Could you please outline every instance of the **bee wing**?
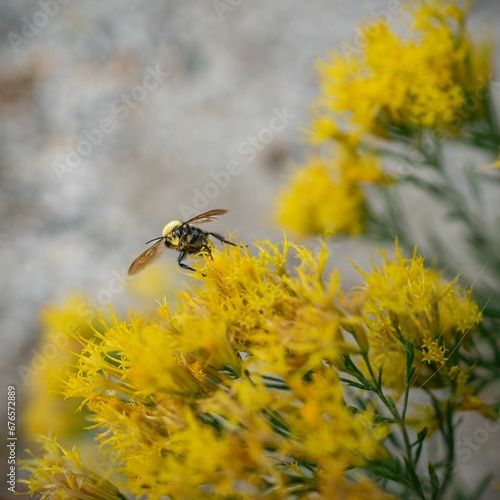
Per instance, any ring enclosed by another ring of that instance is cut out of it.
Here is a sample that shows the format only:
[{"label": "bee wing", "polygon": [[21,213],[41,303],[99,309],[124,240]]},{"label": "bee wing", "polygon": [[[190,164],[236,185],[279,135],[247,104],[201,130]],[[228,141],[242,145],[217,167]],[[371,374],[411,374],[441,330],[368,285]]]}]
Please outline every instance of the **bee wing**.
[{"label": "bee wing", "polygon": [[195,223],[199,224],[209,222],[213,220],[217,219],[216,215],[221,215],[226,213],[227,211],[228,210],[220,209],[213,209],[215,210],[210,210],[199,215],[185,222],[185,224]]},{"label": "bee wing", "polygon": [[131,265],[128,271],[128,275],[132,276],[138,273],[142,270],[148,265],[159,257],[163,252],[166,247],[164,243],[164,238],[161,238],[160,240],[137,257]]}]

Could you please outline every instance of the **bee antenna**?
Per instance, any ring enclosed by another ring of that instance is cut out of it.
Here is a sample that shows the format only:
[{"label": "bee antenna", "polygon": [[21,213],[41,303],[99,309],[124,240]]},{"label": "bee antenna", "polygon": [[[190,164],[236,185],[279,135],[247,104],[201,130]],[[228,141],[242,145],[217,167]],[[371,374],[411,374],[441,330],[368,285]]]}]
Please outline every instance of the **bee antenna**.
[{"label": "bee antenna", "polygon": [[158,237],[150,240],[147,242],[145,243],[148,244],[154,241],[159,241],[159,240],[163,239],[163,235],[162,237]]}]

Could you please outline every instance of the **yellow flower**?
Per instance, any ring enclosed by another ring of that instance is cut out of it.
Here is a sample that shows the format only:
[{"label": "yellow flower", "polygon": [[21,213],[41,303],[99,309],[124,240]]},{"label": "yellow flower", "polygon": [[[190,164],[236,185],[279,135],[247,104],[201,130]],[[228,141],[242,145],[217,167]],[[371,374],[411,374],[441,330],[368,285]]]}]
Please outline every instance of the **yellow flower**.
[{"label": "yellow flower", "polygon": [[417,30],[423,30],[430,29],[438,25],[446,25],[455,22],[461,27],[463,27],[467,15],[470,10],[472,2],[468,0],[465,2],[462,8],[454,2],[449,0],[441,0],[437,2],[434,0],[420,0],[414,4],[407,3],[406,9],[413,13],[414,18],[413,23],[413,28]]},{"label": "yellow flower", "polygon": [[351,235],[359,234],[363,229],[365,214],[365,202],[362,187],[365,183],[378,184],[386,184],[391,182],[390,177],[381,171],[378,158],[369,154],[361,155],[352,148],[342,148],[335,159],[313,157],[306,166],[296,172],[280,199],[278,210],[278,218],[281,223],[303,236],[310,234],[331,235],[341,233]]},{"label": "yellow flower", "polygon": [[448,375],[453,384],[452,385],[453,391],[451,400],[454,404],[457,411],[476,411],[482,415],[485,418],[493,420],[498,419],[498,409],[491,405],[487,404],[483,401],[475,394],[477,390],[472,386],[467,384],[470,373],[470,368],[465,369],[461,369],[457,366],[453,366],[449,371]]},{"label": "yellow flower", "polygon": [[414,404],[412,414],[408,416],[407,423],[418,432],[422,432],[425,427],[427,430],[426,438],[428,438],[438,430],[441,423],[434,409],[429,405]]},{"label": "yellow flower", "polygon": [[467,335],[482,318],[478,307],[471,297],[471,291],[465,292],[456,285],[456,279],[448,284],[439,273],[425,267],[423,258],[415,252],[410,259],[404,258],[397,243],[393,255],[390,260],[385,251],[381,251],[382,265],[373,264],[371,272],[365,272],[358,268],[365,278],[362,292],[366,300],[363,307],[363,317],[367,327],[370,346],[370,355],[376,368],[381,368],[383,372],[383,382],[387,385],[400,389],[404,388],[406,368],[406,351],[403,341],[412,343],[416,348],[415,359],[418,381],[426,382],[432,378],[434,384],[440,381],[439,369],[445,365],[447,359],[444,353],[450,353],[461,344],[466,345]]},{"label": "yellow flower", "polygon": [[477,396],[469,393],[464,395],[462,399],[457,408],[460,411],[476,411],[481,414],[485,418],[492,420],[497,420],[499,417],[497,407],[487,404],[483,401]]},{"label": "yellow flower", "polygon": [[43,498],[47,500],[55,500],[71,498],[77,498],[83,500],[93,500],[97,498],[104,500],[126,500],[125,496],[107,479],[90,468],[84,465],[76,448],[69,450],[58,444],[56,440],[50,439],[44,439],[42,443],[43,457],[35,458],[32,462],[26,461],[24,468],[31,473],[29,480],[20,481],[28,485],[28,491],[31,496],[40,491],[44,491]]},{"label": "yellow flower", "polygon": [[362,191],[358,186],[334,175],[335,171],[326,161],[320,158],[313,158],[307,166],[298,170],[292,178],[285,192],[281,195],[280,204],[278,208],[278,219],[282,224],[303,236],[310,234],[331,234],[342,233],[353,235],[361,233],[365,209]]},{"label": "yellow flower", "polygon": [[[103,321],[103,329],[88,340],[76,332],[75,337],[83,346],[75,371],[69,372],[64,395],[79,398],[87,409],[103,453],[113,458],[112,472],[121,473],[126,480],[127,492],[137,496],[195,498],[232,496],[248,498],[272,489],[275,499],[314,492],[326,493],[329,498],[354,497],[370,492],[375,498],[388,498],[376,485],[363,476],[358,482],[348,478],[347,471],[355,467],[361,469],[371,460],[384,459],[386,451],[380,443],[388,434],[369,411],[354,412],[347,406],[337,370],[343,355],[358,352],[356,347],[344,340],[341,324],[348,324],[336,305],[340,284],[339,274],[335,271],[325,276],[328,254],[324,245],[316,253],[285,240],[280,246],[260,241],[255,257],[247,250],[232,246],[215,252],[188,289],[180,292],[176,306],[165,303],[158,310],[158,318],[146,319],[133,313],[128,321],[121,321],[113,315]],[[65,491],[69,486],[33,480],[32,491]],[[293,252],[298,263],[294,269],[289,269],[289,257]],[[42,462],[34,462],[32,476],[36,478]],[[85,487],[96,484],[91,473]],[[325,471],[335,473],[335,483]],[[305,471],[306,483],[297,471]]]},{"label": "yellow flower", "polygon": [[[428,128],[433,129],[441,135],[459,132],[465,119],[474,119],[484,117],[484,101],[475,95],[487,91],[491,72],[491,50],[473,46],[469,40],[463,26],[467,8],[461,8],[450,2],[440,1],[436,2],[419,2],[413,9],[413,30],[406,39],[391,29],[386,22],[382,21],[366,30],[362,28],[363,38],[363,48],[344,46],[344,54],[333,54],[329,60],[318,65],[321,93],[313,107],[312,139],[315,144],[325,137],[343,141],[348,137],[359,137],[366,133],[384,137],[391,135],[391,126],[403,130]],[[473,114],[466,106],[469,97],[476,100]]]},{"label": "yellow flower", "polygon": [[429,330],[426,330],[423,335],[422,354],[422,361],[426,362],[430,364],[434,362],[439,367],[443,366],[448,358],[444,355],[448,350],[444,346],[440,346],[433,336],[431,334]]},{"label": "yellow flower", "polygon": [[74,401],[64,401],[61,397],[61,380],[65,378],[68,367],[75,359],[74,353],[78,353],[81,349],[81,344],[74,338],[77,334],[83,338],[87,339],[92,337],[94,333],[89,322],[96,314],[95,310],[89,306],[84,296],[79,294],[71,294],[62,305],[51,305],[44,308],[41,313],[41,337],[39,343],[33,350],[33,357],[30,362],[19,367],[20,374],[27,387],[29,398],[27,408],[23,413],[24,427],[31,438],[39,434],[51,434],[63,437],[70,434],[80,433],[85,421],[85,414],[75,413],[79,405]]},{"label": "yellow flower", "polygon": [[[70,337],[82,346],[76,365],[66,372],[65,397],[78,399],[85,410],[100,451],[100,466],[93,470],[84,465],[75,447],[71,451],[47,440],[40,456],[25,464],[31,475],[27,482],[31,493],[42,493],[47,498],[123,498],[123,494],[149,498],[257,497],[271,491],[274,499],[315,494],[328,498],[390,498],[365,473],[375,462],[383,466],[388,458],[383,442],[394,429],[390,424],[380,423],[380,412],[372,401],[350,406],[360,395],[347,391],[341,372],[357,360],[369,360],[376,373],[382,368],[382,385],[400,390],[405,378],[410,343],[415,351],[415,381],[436,379],[434,386],[451,388],[451,396],[437,406],[442,410],[476,410],[493,419],[493,410],[482,402],[467,383],[467,371],[454,366],[447,368],[447,357],[466,341],[465,335],[481,316],[470,295],[425,266],[420,255],[406,260],[397,246],[391,259],[382,251],[382,263],[365,274],[365,286],[355,295],[341,293],[339,272],[326,273],[329,255],[324,244],[315,252],[285,240],[280,244],[257,242],[255,256],[246,248],[226,247],[194,273],[189,288],[179,292],[176,305],[162,303],[153,319],[132,312],[128,321],[120,321],[112,312],[90,336],[75,328]],[[417,428],[427,427],[432,431],[437,420],[432,416],[408,415],[408,423]],[[372,376],[361,365],[357,368],[360,382]],[[107,478],[120,477],[119,490]],[[349,331],[358,344],[344,338]],[[289,268],[292,254],[297,265]]]}]

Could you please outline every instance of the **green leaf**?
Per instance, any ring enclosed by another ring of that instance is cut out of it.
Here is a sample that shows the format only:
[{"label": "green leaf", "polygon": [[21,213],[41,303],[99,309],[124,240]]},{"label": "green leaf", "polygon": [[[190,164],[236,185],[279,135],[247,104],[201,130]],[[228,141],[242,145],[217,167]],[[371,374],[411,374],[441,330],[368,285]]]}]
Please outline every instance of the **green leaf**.
[{"label": "green leaf", "polygon": [[418,463],[421,453],[424,441],[429,429],[428,427],[424,427],[422,430],[417,433],[417,441],[413,444],[418,446],[417,447],[415,457],[415,463]]},{"label": "green leaf", "polygon": [[390,424],[394,424],[398,423],[394,418],[388,417],[384,415],[373,413],[374,419],[375,417],[375,422],[380,423]]},{"label": "green leaf", "polygon": [[430,461],[429,461],[428,465],[428,469],[430,478],[430,482],[432,490],[432,498],[434,499],[438,497],[439,491],[439,481],[434,464]]},{"label": "green leaf", "polygon": [[425,427],[417,433],[417,443],[419,444],[423,442],[428,433],[429,429],[429,427]]},{"label": "green leaf", "polygon": [[346,384],[350,386],[365,390],[370,390],[373,388],[372,387],[365,384],[363,384],[341,377],[340,380]]},{"label": "green leaf", "polygon": [[369,462],[368,469],[374,474],[379,477],[388,479],[396,482],[402,484],[408,484],[408,482],[403,471],[400,463],[395,457],[389,457],[385,460],[380,462]]},{"label": "green leaf", "polygon": [[397,410],[397,406],[393,399],[391,397],[387,396],[386,397],[387,401],[390,405],[390,408],[389,408],[392,413],[393,410]]},{"label": "green leaf", "polygon": [[367,380],[362,372],[356,366],[348,355],[342,356],[344,363],[345,371],[354,377],[363,385],[370,390],[373,390],[373,385]]},{"label": "green leaf", "polygon": [[411,480],[412,489],[417,492],[422,499],[426,499],[419,479],[417,475],[413,465],[407,456],[403,454],[403,458],[405,465],[406,471],[408,475]]}]

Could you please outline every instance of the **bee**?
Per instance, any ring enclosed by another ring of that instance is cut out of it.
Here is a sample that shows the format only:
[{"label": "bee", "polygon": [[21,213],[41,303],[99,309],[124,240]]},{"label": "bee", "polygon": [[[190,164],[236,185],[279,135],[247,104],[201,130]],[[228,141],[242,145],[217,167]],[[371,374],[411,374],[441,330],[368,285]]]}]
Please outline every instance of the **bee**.
[{"label": "bee", "polygon": [[218,215],[226,214],[227,210],[221,209],[215,209],[203,213],[185,222],[179,220],[175,220],[168,223],[163,229],[161,237],[154,238],[146,243],[147,244],[157,241],[150,247],[135,259],[128,271],[128,275],[134,275],[138,273],[162,254],[165,248],[170,248],[179,251],[178,263],[181,268],[193,271],[196,271],[182,262],[188,254],[197,254],[201,252],[206,252],[212,259],[211,250],[211,243],[209,236],[214,237],[222,243],[228,244],[234,246],[239,246],[234,243],[228,241],[218,234],[211,232],[206,232],[190,224],[199,224],[216,220]]}]

